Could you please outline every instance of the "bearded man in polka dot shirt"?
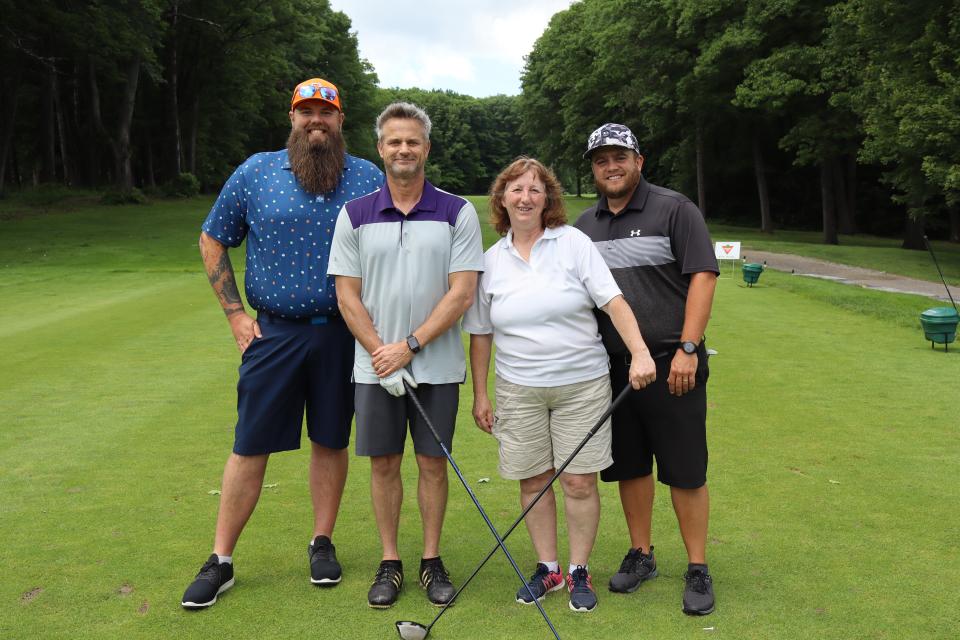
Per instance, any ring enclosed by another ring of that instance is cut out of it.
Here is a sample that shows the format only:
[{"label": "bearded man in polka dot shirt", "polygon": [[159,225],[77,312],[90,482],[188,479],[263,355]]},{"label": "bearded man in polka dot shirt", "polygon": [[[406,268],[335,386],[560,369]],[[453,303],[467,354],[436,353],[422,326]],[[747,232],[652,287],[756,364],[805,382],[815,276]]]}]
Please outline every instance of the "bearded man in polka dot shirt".
[{"label": "bearded man in polka dot shirt", "polygon": [[[233,450],[225,466],[213,551],[180,602],[184,608],[207,608],[234,583],[232,552],[247,521],[256,506],[270,453],[299,449],[304,410],[311,444],[310,485],[314,515],[313,531],[308,549],[312,584],[330,586],[340,583],[341,571],[331,540],[347,472],[347,451],[354,408],[352,375],[354,339],[339,313],[333,278],[327,275],[328,258],[337,215],[346,202],[377,190],[383,183],[383,173],[372,163],[346,154],[342,131],[344,117],[339,90],[325,79],[312,78],[294,88],[289,114],[291,130],[286,149],[252,155],[229,178],[201,228],[200,248],[208,278],[224,312],[241,355],[238,388],[238,413]],[[246,239],[245,294],[255,317],[244,307],[227,249],[237,247]]]}]

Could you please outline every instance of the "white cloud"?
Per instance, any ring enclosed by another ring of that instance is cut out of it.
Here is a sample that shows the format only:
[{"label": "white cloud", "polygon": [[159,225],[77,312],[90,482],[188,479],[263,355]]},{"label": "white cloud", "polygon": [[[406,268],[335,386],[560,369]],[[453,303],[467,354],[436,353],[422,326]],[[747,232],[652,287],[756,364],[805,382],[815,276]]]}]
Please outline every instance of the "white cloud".
[{"label": "white cloud", "polygon": [[494,0],[467,2],[420,0],[406,6],[382,0],[359,2],[332,0],[332,7],[349,15],[358,36],[361,54],[373,64],[382,86],[448,89],[481,97],[500,93],[519,94],[523,57],[529,53],[554,13],[568,7],[572,0],[540,0],[533,6],[517,6],[513,0]]}]

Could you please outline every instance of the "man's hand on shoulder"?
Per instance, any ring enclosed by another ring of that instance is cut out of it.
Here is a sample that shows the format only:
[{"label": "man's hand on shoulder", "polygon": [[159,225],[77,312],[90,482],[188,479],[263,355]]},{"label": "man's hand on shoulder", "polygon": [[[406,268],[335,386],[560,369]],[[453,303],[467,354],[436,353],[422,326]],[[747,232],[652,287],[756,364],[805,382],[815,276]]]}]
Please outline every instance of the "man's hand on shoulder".
[{"label": "man's hand on shoulder", "polygon": [[228,320],[240,353],[244,353],[254,339],[262,337],[261,331],[258,322],[252,317],[241,309],[232,312],[228,312]]}]

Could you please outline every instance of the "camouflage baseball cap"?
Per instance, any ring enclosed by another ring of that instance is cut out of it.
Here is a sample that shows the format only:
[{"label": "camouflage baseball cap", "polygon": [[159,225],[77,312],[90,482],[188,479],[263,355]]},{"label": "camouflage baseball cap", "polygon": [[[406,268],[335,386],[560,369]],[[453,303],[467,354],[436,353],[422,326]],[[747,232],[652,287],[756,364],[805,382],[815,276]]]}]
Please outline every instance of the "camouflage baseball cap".
[{"label": "camouflage baseball cap", "polygon": [[629,128],[622,124],[608,123],[603,125],[591,133],[588,140],[586,153],[582,154],[584,158],[588,159],[597,148],[605,146],[618,146],[631,149],[639,155],[640,151],[636,138]]}]

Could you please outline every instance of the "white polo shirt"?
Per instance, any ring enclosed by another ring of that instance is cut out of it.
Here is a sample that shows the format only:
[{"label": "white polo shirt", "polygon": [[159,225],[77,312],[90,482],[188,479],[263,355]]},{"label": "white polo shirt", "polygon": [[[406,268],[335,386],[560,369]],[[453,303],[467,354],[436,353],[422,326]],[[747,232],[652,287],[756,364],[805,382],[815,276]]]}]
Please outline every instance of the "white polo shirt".
[{"label": "white polo shirt", "polygon": [[480,279],[476,301],[464,316],[463,329],[472,334],[493,334],[496,346],[495,367],[497,374],[512,383],[536,387],[551,387],[591,380],[608,373],[608,357],[600,338],[593,308],[604,306],[621,292],[594,243],[578,229],[565,225],[546,230],[532,247],[529,263],[522,259],[513,245],[512,230],[484,253],[484,272]]}]

